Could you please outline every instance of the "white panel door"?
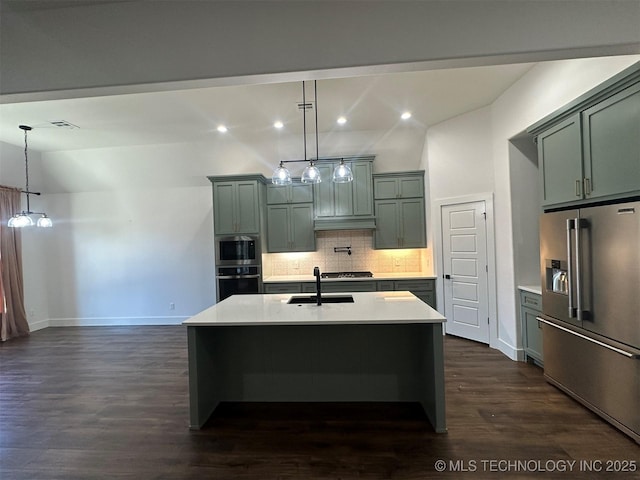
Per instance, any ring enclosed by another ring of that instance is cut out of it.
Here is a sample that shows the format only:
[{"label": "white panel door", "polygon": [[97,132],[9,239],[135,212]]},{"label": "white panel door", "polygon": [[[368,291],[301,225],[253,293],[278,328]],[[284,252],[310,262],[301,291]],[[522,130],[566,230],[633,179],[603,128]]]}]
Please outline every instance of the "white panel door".
[{"label": "white panel door", "polygon": [[441,213],[442,231],[445,314],[447,321],[445,327],[446,333],[489,344],[488,287],[485,201],[474,202],[443,206]]}]

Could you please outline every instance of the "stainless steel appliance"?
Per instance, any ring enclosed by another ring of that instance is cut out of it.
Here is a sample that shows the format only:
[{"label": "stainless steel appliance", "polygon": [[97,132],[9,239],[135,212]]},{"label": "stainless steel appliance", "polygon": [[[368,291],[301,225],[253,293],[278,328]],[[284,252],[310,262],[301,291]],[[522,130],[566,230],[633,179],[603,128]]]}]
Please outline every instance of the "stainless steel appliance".
[{"label": "stainless steel appliance", "polygon": [[262,278],[262,256],[260,238],[257,236],[243,235],[235,236],[215,236],[217,289],[217,298],[218,302],[232,295],[239,294],[253,294],[262,293],[263,289]]},{"label": "stainless steel appliance", "polygon": [[241,294],[253,294],[262,293],[261,267],[256,265],[242,265],[244,266],[224,267],[217,267],[217,297],[219,302],[232,295]]},{"label": "stainless steel appliance", "polygon": [[544,367],[546,379],[622,430],[640,444],[640,202],[628,202],[546,213],[542,214],[540,221],[541,247],[542,314],[544,346]]},{"label": "stainless steel appliance", "polygon": [[255,265],[261,265],[261,246],[259,236],[238,235],[240,236],[217,236],[215,240],[216,246],[216,266]]}]

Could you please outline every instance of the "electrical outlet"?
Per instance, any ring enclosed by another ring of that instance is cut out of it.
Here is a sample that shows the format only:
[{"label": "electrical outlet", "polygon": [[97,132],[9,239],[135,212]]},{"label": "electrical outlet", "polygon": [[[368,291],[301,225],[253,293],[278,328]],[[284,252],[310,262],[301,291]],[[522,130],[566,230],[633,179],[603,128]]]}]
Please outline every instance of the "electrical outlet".
[{"label": "electrical outlet", "polygon": [[293,268],[295,269],[299,269],[300,267],[300,265],[299,260],[294,260],[293,263]]},{"label": "electrical outlet", "polygon": [[171,302],[170,304],[169,302],[169,309],[171,310],[175,310],[175,303]]},{"label": "electrical outlet", "polygon": [[400,260],[399,258],[395,258],[394,261],[395,266],[398,267],[400,266]]}]

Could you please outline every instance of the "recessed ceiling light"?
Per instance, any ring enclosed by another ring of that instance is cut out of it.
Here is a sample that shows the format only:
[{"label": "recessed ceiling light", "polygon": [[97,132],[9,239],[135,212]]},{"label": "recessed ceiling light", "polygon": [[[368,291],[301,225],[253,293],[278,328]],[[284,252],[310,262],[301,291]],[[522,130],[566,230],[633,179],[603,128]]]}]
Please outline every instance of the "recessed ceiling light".
[{"label": "recessed ceiling light", "polygon": [[401,118],[401,119],[406,120],[410,118],[411,118],[412,114],[410,113],[412,112],[406,111],[402,113]]},{"label": "recessed ceiling light", "polygon": [[342,116],[337,119],[337,123],[341,125],[344,125],[347,121],[346,117]]},{"label": "recessed ceiling light", "polygon": [[276,121],[273,126],[277,129],[279,129],[283,128],[284,124],[280,121]]},{"label": "recessed ceiling light", "polygon": [[219,125],[217,128],[217,131],[221,133],[226,133],[228,131],[227,127],[223,125]]}]

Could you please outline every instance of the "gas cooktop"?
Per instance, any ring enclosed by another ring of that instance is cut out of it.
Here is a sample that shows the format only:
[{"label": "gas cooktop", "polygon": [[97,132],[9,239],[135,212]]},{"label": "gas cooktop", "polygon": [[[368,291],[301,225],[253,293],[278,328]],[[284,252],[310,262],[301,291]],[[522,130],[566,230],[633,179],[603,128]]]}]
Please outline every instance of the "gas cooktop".
[{"label": "gas cooktop", "polygon": [[321,273],[321,278],[358,278],[373,277],[372,273],[368,271],[358,271],[354,272],[329,272]]}]

